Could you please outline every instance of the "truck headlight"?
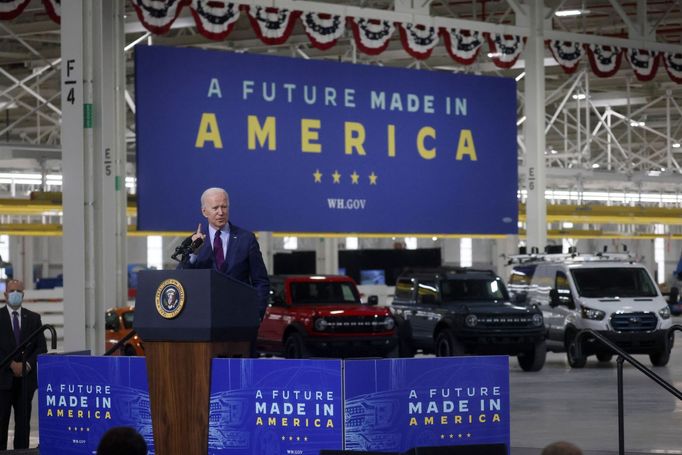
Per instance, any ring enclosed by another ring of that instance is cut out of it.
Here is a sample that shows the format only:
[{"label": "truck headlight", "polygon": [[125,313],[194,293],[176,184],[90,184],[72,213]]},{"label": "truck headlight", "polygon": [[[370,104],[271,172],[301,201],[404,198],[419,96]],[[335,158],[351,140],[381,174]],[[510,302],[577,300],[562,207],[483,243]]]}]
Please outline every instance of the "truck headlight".
[{"label": "truck headlight", "polygon": [[543,317],[541,314],[537,313],[533,315],[532,320],[532,324],[537,327],[542,326],[543,324]]},{"label": "truck headlight", "polygon": [[581,313],[583,318],[593,320],[600,320],[604,319],[605,315],[605,311],[597,310],[586,307],[583,306],[581,309]]},{"label": "truck headlight", "polygon": [[393,330],[393,329],[395,326],[395,321],[392,317],[388,316],[390,317],[386,317],[384,321],[384,325],[386,330]]},{"label": "truck headlight", "polygon": [[470,314],[466,316],[465,321],[466,326],[471,328],[476,327],[477,323],[478,323],[477,316],[474,314]]},{"label": "truck headlight", "polygon": [[319,318],[315,320],[314,325],[314,329],[317,331],[325,331],[329,325],[327,320],[323,318]]},{"label": "truck headlight", "polygon": [[669,319],[671,315],[670,308],[667,306],[665,306],[665,307],[659,310],[659,312],[658,312],[662,319]]}]

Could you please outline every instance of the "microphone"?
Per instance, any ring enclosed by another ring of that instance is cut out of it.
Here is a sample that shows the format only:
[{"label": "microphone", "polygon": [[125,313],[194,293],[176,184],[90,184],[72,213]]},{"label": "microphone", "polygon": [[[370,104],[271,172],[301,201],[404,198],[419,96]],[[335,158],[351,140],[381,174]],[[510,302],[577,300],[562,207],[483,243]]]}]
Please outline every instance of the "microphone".
[{"label": "microphone", "polygon": [[[203,245],[204,239],[200,237],[199,237],[193,241],[188,247],[189,253],[193,253],[195,252]],[[190,239],[191,241],[191,236]]]},{"label": "microphone", "polygon": [[179,261],[181,260],[177,258],[178,254],[183,256],[187,254],[187,250],[192,244],[192,236],[187,236],[189,237],[185,238],[181,244],[177,246],[174,252],[171,256],[171,259]]}]

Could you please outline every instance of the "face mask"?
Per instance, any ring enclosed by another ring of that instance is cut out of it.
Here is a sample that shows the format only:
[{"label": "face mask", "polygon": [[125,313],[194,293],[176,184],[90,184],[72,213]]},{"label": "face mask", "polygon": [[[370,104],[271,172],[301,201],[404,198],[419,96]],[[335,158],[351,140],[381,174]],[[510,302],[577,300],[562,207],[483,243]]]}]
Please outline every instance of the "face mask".
[{"label": "face mask", "polygon": [[15,308],[20,306],[22,303],[23,299],[23,295],[21,292],[17,291],[13,291],[9,293],[8,294],[8,303],[11,307]]}]

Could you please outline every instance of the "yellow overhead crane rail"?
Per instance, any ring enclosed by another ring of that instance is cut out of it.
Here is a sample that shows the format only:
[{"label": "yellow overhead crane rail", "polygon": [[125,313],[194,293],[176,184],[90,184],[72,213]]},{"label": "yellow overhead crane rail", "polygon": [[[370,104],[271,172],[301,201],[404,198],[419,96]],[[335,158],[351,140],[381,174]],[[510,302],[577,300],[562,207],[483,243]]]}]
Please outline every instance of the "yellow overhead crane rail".
[{"label": "yellow overhead crane rail", "polygon": [[[682,208],[640,207],[592,205],[547,205],[547,223],[571,222],[577,224],[604,225],[650,225],[654,224],[673,225],[682,225]],[[0,215],[19,216],[61,216],[63,209],[61,202],[61,193],[32,193],[31,199],[0,199]],[[682,234],[624,233],[612,231],[575,229],[548,230],[548,239],[573,238],[653,239],[660,238],[682,239]],[[62,236],[62,224],[54,223],[43,224],[37,220],[25,223],[0,223],[0,235],[25,236]],[[344,237],[351,235],[361,237],[387,237],[414,236],[410,234],[362,234],[288,233],[273,233],[277,237],[287,236]],[[185,236],[190,232],[179,232],[137,231],[137,227],[130,225],[128,229],[128,236],[147,236],[151,235],[170,236]],[[457,234],[434,234],[415,235],[421,237],[460,238],[464,237],[483,238],[499,238],[505,235]],[[135,196],[128,196],[127,216],[133,217],[137,215]],[[519,221],[526,222],[526,206],[522,202],[519,206]],[[519,237],[525,237],[526,233],[524,229],[519,229]]]}]

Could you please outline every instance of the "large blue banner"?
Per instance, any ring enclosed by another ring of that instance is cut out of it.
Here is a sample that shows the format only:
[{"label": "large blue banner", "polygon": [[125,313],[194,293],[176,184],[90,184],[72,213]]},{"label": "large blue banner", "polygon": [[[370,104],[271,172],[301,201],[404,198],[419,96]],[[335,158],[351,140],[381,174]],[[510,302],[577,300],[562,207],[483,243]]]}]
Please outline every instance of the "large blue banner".
[{"label": "large blue banner", "polygon": [[416,447],[485,444],[503,444],[510,448],[509,366],[507,356],[406,359],[347,361],[345,365],[345,411],[346,417],[345,440],[347,450],[403,452]]},{"label": "large blue banner", "polygon": [[322,449],[341,449],[343,442],[343,410],[340,360],[259,360],[221,359],[213,361],[209,433],[209,454],[314,455],[318,455]]},{"label": "large blue banner", "polygon": [[136,46],[136,105],[138,230],[193,231],[200,216],[199,197],[205,188],[219,186],[230,192],[230,214],[235,223],[249,229],[282,232],[468,234],[505,234],[517,232],[517,195],[516,94],[514,79],[391,68],[192,49]]},{"label": "large blue banner", "polygon": [[150,449],[150,454],[154,453],[152,426],[145,360],[139,357],[121,357],[67,356],[48,355],[39,357],[39,386],[37,394],[39,406],[40,453],[67,455],[95,453],[99,441],[108,428],[121,425],[134,427],[143,435]]}]

